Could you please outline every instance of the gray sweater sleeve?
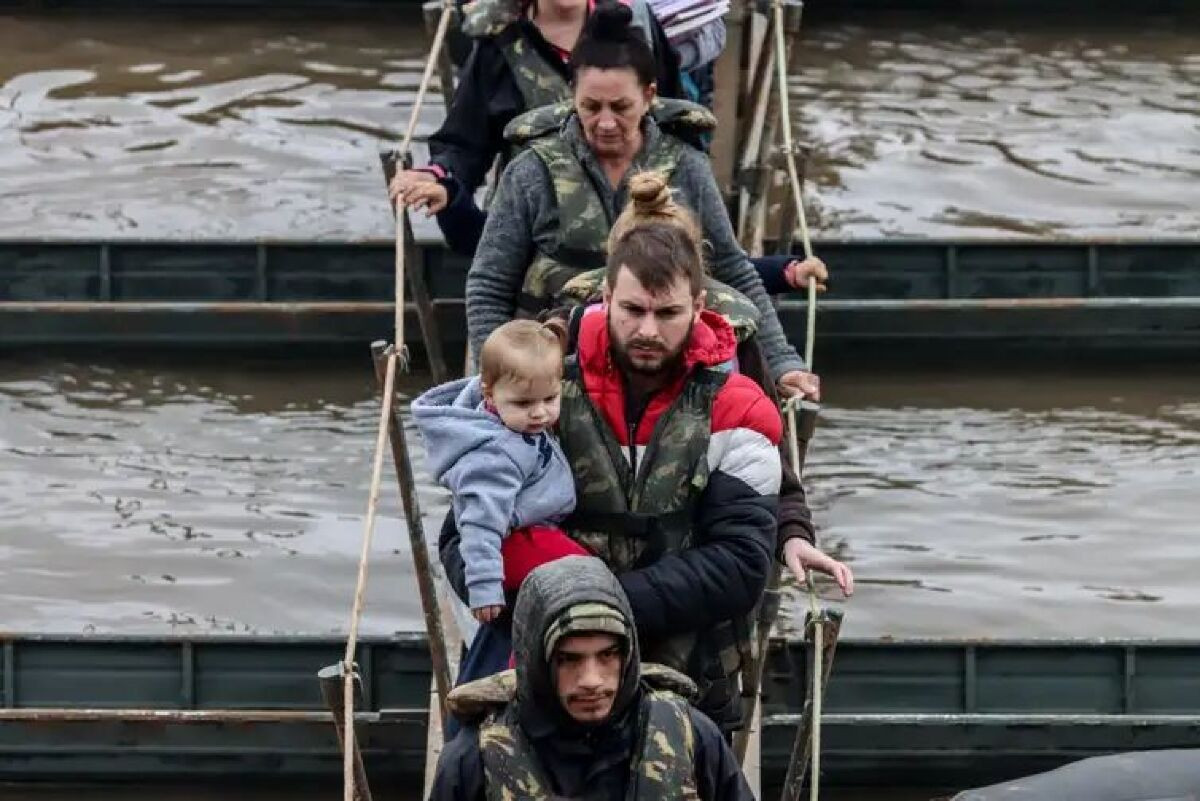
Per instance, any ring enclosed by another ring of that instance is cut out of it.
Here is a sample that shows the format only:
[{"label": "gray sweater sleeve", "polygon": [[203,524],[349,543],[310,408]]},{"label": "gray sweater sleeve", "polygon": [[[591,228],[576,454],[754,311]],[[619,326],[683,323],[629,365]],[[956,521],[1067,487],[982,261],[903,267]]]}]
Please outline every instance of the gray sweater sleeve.
[{"label": "gray sweater sleeve", "polygon": [[461,538],[459,548],[464,564],[469,603],[472,609],[505,603],[502,585],[503,573],[501,542],[507,536],[512,522],[516,499],[527,473],[501,445],[499,439],[462,456],[442,477],[442,482],[452,491],[452,507]]},{"label": "gray sweater sleeve", "polygon": [[478,354],[488,334],[515,316],[516,304],[525,275],[534,253],[534,222],[537,218],[535,204],[548,193],[543,166],[535,154],[528,150],[512,161],[503,173],[488,211],[487,220],[466,280],[466,309],[469,340],[473,353]]},{"label": "gray sweater sleeve", "polygon": [[706,157],[697,151],[686,150],[676,171],[684,198],[693,206],[712,251],[712,273],[714,278],[735,288],[748,297],[760,309],[759,340],[772,377],[775,381],[786,372],[805,369],[804,361],[788,342],[773,305],[757,273],[738,243],[710,166]]}]

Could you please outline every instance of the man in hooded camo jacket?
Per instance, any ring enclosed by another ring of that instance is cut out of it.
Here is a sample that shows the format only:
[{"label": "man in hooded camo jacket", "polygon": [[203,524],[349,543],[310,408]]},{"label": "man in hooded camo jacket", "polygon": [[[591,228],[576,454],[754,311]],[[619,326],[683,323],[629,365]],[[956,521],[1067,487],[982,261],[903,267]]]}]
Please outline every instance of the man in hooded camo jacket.
[{"label": "man in hooded camo jacket", "polygon": [[442,750],[429,801],[467,801],[568,798],[590,801],[750,801],[754,798],[728,745],[712,722],[687,703],[688,681],[683,677],[641,662],[637,635],[624,591],[603,563],[594,558],[573,556],[539,567],[523,583],[513,612],[516,670],[456,688],[450,704],[472,721]]}]

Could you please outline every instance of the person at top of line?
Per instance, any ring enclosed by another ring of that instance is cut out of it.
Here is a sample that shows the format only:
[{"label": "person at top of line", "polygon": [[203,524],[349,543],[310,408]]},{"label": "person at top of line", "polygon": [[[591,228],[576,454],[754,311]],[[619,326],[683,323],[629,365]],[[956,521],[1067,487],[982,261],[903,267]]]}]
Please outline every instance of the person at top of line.
[{"label": "person at top of line", "polygon": [[[473,252],[476,236],[460,231],[459,219],[483,218],[472,198],[499,156],[502,168],[512,154],[502,135],[509,121],[528,110],[569,99],[569,57],[592,10],[594,0],[476,0],[463,8],[463,32],[475,40],[471,52],[462,70],[444,122],[429,139],[430,160],[427,166],[397,173],[390,187],[393,200],[402,200],[408,207],[440,212],[438,222],[451,221],[443,231],[452,249]],[[677,58],[644,0],[630,0],[637,33],[649,46],[655,77],[666,97],[683,97]]]}]

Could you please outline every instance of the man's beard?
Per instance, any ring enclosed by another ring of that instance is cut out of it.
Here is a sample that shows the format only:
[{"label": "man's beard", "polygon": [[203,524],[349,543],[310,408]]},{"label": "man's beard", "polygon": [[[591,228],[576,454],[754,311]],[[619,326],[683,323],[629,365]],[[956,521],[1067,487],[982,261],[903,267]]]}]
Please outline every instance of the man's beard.
[{"label": "man's beard", "polygon": [[[686,334],[677,350],[673,352],[667,352],[659,342],[634,339],[626,343],[620,342],[612,329],[611,320],[608,320],[608,332],[614,359],[621,370],[626,373],[646,377],[669,375],[682,371],[685,359],[686,348],[690,342],[694,324],[694,318],[689,324]],[[638,364],[631,355],[630,349],[641,345],[658,350],[661,356],[653,365]]]}]

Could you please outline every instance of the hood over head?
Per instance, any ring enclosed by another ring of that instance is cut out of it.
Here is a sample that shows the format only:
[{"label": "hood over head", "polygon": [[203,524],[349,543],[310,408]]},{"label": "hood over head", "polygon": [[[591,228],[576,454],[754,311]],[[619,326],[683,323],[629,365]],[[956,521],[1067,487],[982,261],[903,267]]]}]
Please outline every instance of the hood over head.
[{"label": "hood over head", "polygon": [[480,378],[477,376],[454,381],[434,387],[416,398],[411,405],[413,419],[425,442],[430,472],[440,480],[447,470],[454,466],[462,455],[493,439],[503,431],[503,424],[497,416],[481,408],[483,400]]},{"label": "hood over head", "polygon": [[556,642],[564,636],[592,632],[613,633],[625,639],[626,657],[620,682],[608,722],[622,719],[639,694],[640,658],[632,611],[624,591],[615,577],[603,562],[595,557],[569,556],[544,565],[532,572],[521,586],[513,612],[513,635],[515,662],[517,666],[517,700],[523,727],[533,738],[572,729],[594,728],[575,722],[561,705],[557,695],[549,657]]}]

